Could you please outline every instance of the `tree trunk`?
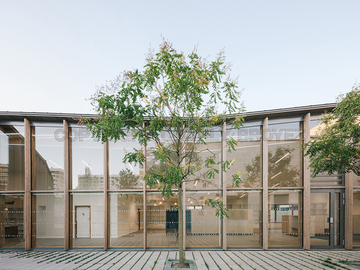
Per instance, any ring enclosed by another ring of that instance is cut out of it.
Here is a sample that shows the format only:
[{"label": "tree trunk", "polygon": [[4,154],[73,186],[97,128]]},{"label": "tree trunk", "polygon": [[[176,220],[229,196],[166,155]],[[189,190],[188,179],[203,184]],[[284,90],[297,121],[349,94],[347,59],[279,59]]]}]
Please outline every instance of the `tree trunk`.
[{"label": "tree trunk", "polygon": [[183,204],[182,195],[183,197],[182,185],[179,185],[178,190],[178,230],[179,240],[178,244],[179,250],[179,268],[185,267],[185,262],[184,264],[185,256],[185,255],[183,247],[183,228],[184,224],[183,209]]}]

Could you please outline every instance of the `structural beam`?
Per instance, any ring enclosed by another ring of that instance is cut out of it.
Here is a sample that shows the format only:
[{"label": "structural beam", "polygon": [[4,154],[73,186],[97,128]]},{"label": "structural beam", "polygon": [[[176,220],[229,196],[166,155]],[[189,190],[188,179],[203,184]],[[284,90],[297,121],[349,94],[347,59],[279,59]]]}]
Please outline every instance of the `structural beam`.
[{"label": "structural beam", "polygon": [[262,131],[262,167],[262,182],[263,186],[262,207],[263,211],[262,212],[262,225],[263,223],[262,231],[263,239],[262,237],[263,247],[264,250],[268,250],[268,138],[269,140],[268,131],[268,119],[267,117],[263,120]]},{"label": "structural beam", "polygon": [[31,160],[32,156],[31,145],[32,138],[30,121],[26,118],[24,119],[25,133],[25,194],[24,211],[24,215],[25,247],[25,251],[29,251],[31,248],[31,191],[31,187],[32,167]]},{"label": "structural beam", "polygon": [[346,173],[345,176],[345,237],[344,241],[345,243],[345,249],[350,250],[354,249],[353,248],[353,189],[354,173],[353,172],[349,173]]},{"label": "structural beam", "polygon": [[[224,122],[222,127],[222,131],[221,152],[221,159],[222,163],[226,161],[227,144],[226,137],[226,122]],[[227,250],[227,218],[225,215],[222,220],[222,242],[223,250]],[[226,209],[227,207],[227,203],[226,182],[226,173],[224,170],[222,165],[221,168],[221,175],[223,194],[223,202]]]},{"label": "structural beam", "polygon": [[[304,197],[303,204],[303,248],[306,250],[310,250],[310,210],[311,188],[311,174],[309,166],[309,157],[305,156],[303,158],[303,188],[304,186],[303,193],[304,191],[303,199]],[[303,125],[303,144],[310,142],[310,112],[304,116]]]},{"label": "structural beam", "polygon": [[147,246],[147,226],[146,228],[147,220],[147,216],[146,212],[147,208],[147,199],[146,186],[146,182],[144,178],[145,174],[147,170],[147,153],[146,146],[143,146],[143,151],[145,159],[143,166],[144,167],[143,169],[144,175],[142,176],[143,178],[144,183],[143,188],[143,245],[144,243],[143,249],[146,250]]},{"label": "structural beam", "polygon": [[108,211],[109,203],[108,196],[109,176],[109,141],[107,141],[103,144],[104,148],[104,250],[106,251],[108,247],[110,235],[109,232],[109,221],[108,223],[109,215],[109,209]]},{"label": "structural beam", "polygon": [[70,177],[70,149],[71,143],[69,133],[69,126],[67,121],[63,119],[64,137],[64,250],[69,250],[70,246],[70,203],[69,197]]}]

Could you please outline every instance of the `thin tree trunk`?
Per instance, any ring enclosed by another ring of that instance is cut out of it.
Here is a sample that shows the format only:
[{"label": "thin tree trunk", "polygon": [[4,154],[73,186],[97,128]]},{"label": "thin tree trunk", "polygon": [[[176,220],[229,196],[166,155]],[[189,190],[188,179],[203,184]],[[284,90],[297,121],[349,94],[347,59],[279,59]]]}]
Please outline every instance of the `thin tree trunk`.
[{"label": "thin tree trunk", "polygon": [[183,186],[179,185],[178,192],[178,230],[179,240],[178,244],[179,250],[179,265],[180,269],[182,266],[184,269],[185,265],[184,261],[185,259],[185,254],[183,248],[183,229],[184,223],[183,210],[182,191],[182,187]]}]

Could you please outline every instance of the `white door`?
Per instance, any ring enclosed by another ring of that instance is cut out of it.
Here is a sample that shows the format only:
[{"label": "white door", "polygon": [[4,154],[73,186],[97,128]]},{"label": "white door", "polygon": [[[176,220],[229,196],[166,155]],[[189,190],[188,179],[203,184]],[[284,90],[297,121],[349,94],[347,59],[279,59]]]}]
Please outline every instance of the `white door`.
[{"label": "white door", "polygon": [[77,206],[75,207],[76,211],[76,238],[90,238],[91,236],[91,226],[90,228],[91,221],[90,210],[90,206]]}]

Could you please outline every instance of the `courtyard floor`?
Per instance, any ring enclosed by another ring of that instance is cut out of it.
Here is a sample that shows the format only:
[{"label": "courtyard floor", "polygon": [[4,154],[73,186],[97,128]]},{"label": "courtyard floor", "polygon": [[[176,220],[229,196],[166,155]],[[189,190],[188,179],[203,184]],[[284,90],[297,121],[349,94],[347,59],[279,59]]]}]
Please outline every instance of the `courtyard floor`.
[{"label": "courtyard floor", "polygon": [[[24,252],[26,251],[18,251],[0,250],[0,270],[23,269],[27,270],[32,269],[93,269],[152,270],[162,270],[166,259],[177,259],[178,253],[174,251],[103,251],[90,250],[84,251],[73,250],[69,251],[57,251],[49,250]],[[347,264],[345,262],[358,261],[360,265],[360,251],[349,251],[341,250],[323,251],[283,250],[281,251],[186,251],[186,258],[195,260],[199,270],[238,269],[306,269],[360,269],[360,267]]]}]

